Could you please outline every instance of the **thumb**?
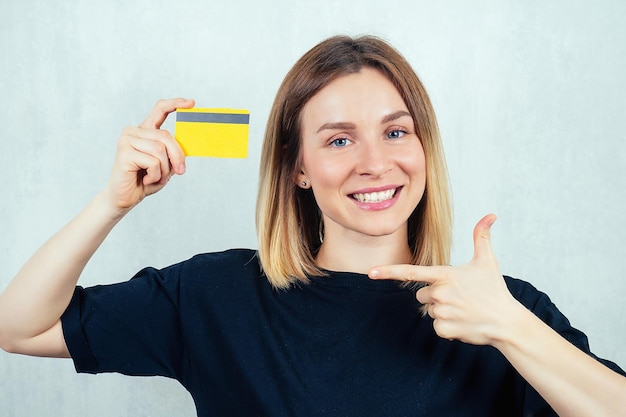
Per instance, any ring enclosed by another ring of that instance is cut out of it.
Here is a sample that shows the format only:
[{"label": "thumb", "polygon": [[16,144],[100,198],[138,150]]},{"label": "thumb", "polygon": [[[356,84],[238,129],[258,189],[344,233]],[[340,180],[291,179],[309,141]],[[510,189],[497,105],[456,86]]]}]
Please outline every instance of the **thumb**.
[{"label": "thumb", "polygon": [[493,252],[491,244],[491,227],[495,222],[497,218],[494,214],[488,214],[481,219],[476,225],[473,232],[474,248],[474,259],[476,259],[493,256]]},{"label": "thumb", "polygon": [[177,99],[158,100],[148,116],[138,127],[152,129],[159,129],[166,119],[169,114],[173,112],[178,108],[190,108],[195,105],[195,101],[193,100],[181,98],[175,98]]}]

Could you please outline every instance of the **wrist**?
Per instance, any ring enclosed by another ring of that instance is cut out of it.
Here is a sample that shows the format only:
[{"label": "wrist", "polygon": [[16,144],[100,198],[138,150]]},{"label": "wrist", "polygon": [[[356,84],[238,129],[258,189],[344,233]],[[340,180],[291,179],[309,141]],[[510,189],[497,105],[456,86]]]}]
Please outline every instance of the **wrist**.
[{"label": "wrist", "polygon": [[97,194],[92,202],[100,211],[105,218],[114,223],[116,223],[124,217],[133,207],[122,207],[117,204],[117,200],[108,187]]},{"label": "wrist", "polygon": [[503,314],[499,315],[499,320],[491,337],[491,341],[490,345],[494,347],[503,353],[507,350],[519,345],[523,338],[528,337],[529,325],[533,320],[538,320],[538,318],[517,300],[513,299],[513,301]]}]

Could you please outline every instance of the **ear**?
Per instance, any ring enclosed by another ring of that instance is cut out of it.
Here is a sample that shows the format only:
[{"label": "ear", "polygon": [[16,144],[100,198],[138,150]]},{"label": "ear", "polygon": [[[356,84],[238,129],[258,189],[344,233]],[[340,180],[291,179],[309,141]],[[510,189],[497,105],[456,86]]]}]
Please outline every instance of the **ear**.
[{"label": "ear", "polygon": [[297,183],[295,184],[301,188],[306,189],[307,189],[311,187],[307,175],[301,170],[299,174],[296,175],[294,181]]}]

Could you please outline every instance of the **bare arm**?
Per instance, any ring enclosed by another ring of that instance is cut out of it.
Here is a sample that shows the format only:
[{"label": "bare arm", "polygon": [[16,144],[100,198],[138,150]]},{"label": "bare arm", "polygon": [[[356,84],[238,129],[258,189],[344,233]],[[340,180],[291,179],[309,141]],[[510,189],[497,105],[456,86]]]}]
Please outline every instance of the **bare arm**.
[{"label": "bare arm", "polygon": [[111,177],[106,188],[96,196],[92,202],[68,224],[43,245],[27,262],[0,296],[0,347],[10,352],[42,356],[69,357],[61,329],[60,318],[70,301],[77,281],[86,264],[119,220],[145,197],[158,191],[164,187],[171,175],[184,173],[184,152],[168,132],[158,130],[168,114],[178,108],[193,107],[193,101],[180,99],[159,101],[148,117],[139,127],[126,128],[120,138]]},{"label": "bare arm", "polygon": [[102,192],[75,218],[42,246],[26,263],[0,297],[0,340],[2,348],[10,352],[46,356],[68,356],[61,333],[59,319],[69,303],[77,281],[85,265],[123,214],[114,212],[106,203],[106,198]]},{"label": "bare arm", "polygon": [[428,307],[428,313],[434,320],[435,330],[440,337],[459,340],[476,345],[491,345],[496,347],[561,417],[572,416],[583,417],[626,416],[626,377],[618,374],[597,361],[570,343],[523,306],[511,295],[502,276],[490,242],[490,228],[496,217],[490,214],[479,222],[474,231],[474,258],[462,267],[399,265],[385,266],[374,268],[369,273],[371,278],[427,282],[428,286],[417,291],[417,299]]},{"label": "bare arm", "polygon": [[511,311],[507,327],[492,341],[492,345],[501,351],[527,382],[535,388],[560,416],[586,416],[609,417],[626,415],[626,377],[620,375],[589,356],[567,341],[521,305],[517,309]]}]

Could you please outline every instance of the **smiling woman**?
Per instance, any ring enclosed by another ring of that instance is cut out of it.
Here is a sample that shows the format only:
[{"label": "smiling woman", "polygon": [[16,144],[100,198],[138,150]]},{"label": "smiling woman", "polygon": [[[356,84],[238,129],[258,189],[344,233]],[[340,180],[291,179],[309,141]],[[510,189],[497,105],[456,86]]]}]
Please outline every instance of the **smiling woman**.
[{"label": "smiling woman", "polygon": [[166,186],[171,176],[186,173],[185,156],[177,141],[160,126],[174,110],[194,107],[193,99],[160,100],[141,125],[123,130],[108,184],[82,212],[35,253],[0,297],[0,343],[6,351],[45,356],[71,357],[78,372],[165,376],[176,379],[192,394],[199,416],[297,415],[302,416],[385,416],[389,415],[444,416],[617,416],[626,414],[626,376],[616,364],[591,354],[586,336],[572,326],[545,294],[526,282],[503,276],[491,246],[490,231],[496,216],[486,215],[474,229],[474,258],[463,267],[449,266],[450,212],[446,169],[435,117],[427,93],[408,63],[388,43],[373,37],[336,37],[321,42],[296,63],[280,87],[267,126],[261,162],[257,217],[260,250],[239,249],[198,255],[164,269],[144,268],[128,282],[85,288],[75,286],[84,266],[119,220],[142,200]]},{"label": "smiling woman", "polygon": [[301,168],[295,183],[307,182],[307,188],[311,188],[322,218],[324,241],[316,257],[317,266],[321,268],[366,273],[370,267],[363,262],[362,253],[348,251],[358,242],[376,248],[380,245],[398,248],[392,251],[374,250],[368,258],[374,265],[412,263],[412,255],[408,237],[408,220],[422,198],[425,189],[426,175],[425,156],[420,140],[415,132],[414,121],[395,86],[378,70],[364,67],[361,71],[338,78],[325,87],[308,101],[301,113]]},{"label": "smiling woman", "polygon": [[[339,161],[348,150],[331,149],[330,142],[337,139],[356,143],[359,152],[370,152],[371,157],[361,160],[362,154],[353,157],[362,161],[376,162],[377,150],[368,144],[371,140],[355,142],[367,135],[392,135],[404,130],[409,135],[390,147],[400,153],[402,146],[425,157],[425,195],[417,197],[414,189],[401,191],[401,183],[394,184],[399,198],[404,192],[403,203],[411,198],[414,205],[409,212],[408,227],[398,231],[407,235],[400,254],[393,255],[394,259],[422,265],[449,265],[452,223],[446,164],[434,111],[427,92],[408,62],[393,48],[382,40],[372,37],[364,37],[356,40],[346,37],[333,37],[322,42],[306,53],[287,74],[276,96],[266,130],[261,161],[260,184],[257,205],[257,225],[259,240],[259,256],[268,279],[278,288],[287,288],[296,280],[306,282],[309,276],[323,274],[316,259],[322,247],[320,237],[326,235],[333,222],[331,218],[325,219],[318,205],[318,187],[313,187],[313,192],[296,187],[304,181],[311,186],[303,172],[303,161],[310,153],[301,152],[304,146],[317,145],[335,157],[325,157],[324,161]],[[365,186],[365,193],[377,192],[393,184],[383,184],[380,178]],[[351,187],[338,200],[343,202],[351,193],[363,194],[363,184],[346,184]],[[380,250],[373,246],[368,254],[354,254],[362,259],[382,259]],[[379,227],[377,234],[389,234],[390,225],[384,226],[370,219],[364,221],[373,228]],[[376,133],[362,131],[372,127],[362,125],[364,121],[378,124]],[[359,261],[358,271],[367,271],[368,266]],[[347,136],[358,127],[360,137]],[[319,165],[323,160],[308,161],[311,166]],[[348,247],[343,246],[337,253],[345,253]],[[352,270],[346,266],[336,265],[340,269]],[[408,260],[405,241],[411,254]],[[363,203],[362,208],[375,206]],[[329,104],[333,110],[324,110]],[[354,114],[346,113],[352,107]],[[412,163],[420,163],[417,157]],[[308,112],[313,119],[308,121]]]}]

